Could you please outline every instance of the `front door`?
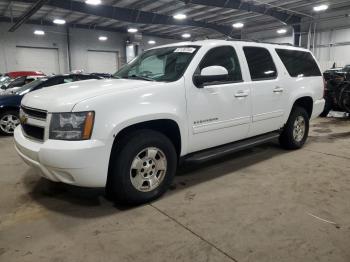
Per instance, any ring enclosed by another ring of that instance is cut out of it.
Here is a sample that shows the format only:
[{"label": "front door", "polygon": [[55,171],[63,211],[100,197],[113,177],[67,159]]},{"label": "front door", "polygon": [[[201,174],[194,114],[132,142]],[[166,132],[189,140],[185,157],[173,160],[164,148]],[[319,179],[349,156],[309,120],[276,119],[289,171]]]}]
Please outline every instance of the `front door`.
[{"label": "front door", "polygon": [[250,87],[243,82],[240,64],[235,49],[231,46],[221,46],[210,49],[206,54],[200,63],[195,74],[199,74],[203,68],[211,66],[223,66],[228,72],[229,76],[225,81],[204,83],[201,87],[196,87],[192,81],[186,81],[187,85],[187,104],[189,127],[189,146],[188,151],[189,153],[239,140],[246,138],[249,128],[251,120],[251,102]]}]

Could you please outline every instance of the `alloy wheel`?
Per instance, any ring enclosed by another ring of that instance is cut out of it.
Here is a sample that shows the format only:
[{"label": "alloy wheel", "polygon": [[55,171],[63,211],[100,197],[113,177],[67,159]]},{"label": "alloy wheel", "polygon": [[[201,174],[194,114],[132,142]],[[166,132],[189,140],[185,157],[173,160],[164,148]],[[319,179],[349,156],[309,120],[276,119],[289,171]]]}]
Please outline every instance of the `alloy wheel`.
[{"label": "alloy wheel", "polygon": [[159,148],[153,147],[149,147],[139,152],[135,157],[131,165],[130,172],[130,177],[132,184],[137,191],[145,192],[149,192],[157,188],[161,184],[164,179],[167,169],[167,160],[165,154]]},{"label": "alloy wheel", "polygon": [[2,116],[0,120],[0,129],[5,133],[10,135],[14,133],[15,128],[20,124],[20,121],[18,117],[14,115],[10,114],[6,114]]},{"label": "alloy wheel", "polygon": [[293,127],[293,137],[296,142],[301,142],[303,140],[305,133],[306,127],[305,120],[303,116],[298,116],[295,121]]}]

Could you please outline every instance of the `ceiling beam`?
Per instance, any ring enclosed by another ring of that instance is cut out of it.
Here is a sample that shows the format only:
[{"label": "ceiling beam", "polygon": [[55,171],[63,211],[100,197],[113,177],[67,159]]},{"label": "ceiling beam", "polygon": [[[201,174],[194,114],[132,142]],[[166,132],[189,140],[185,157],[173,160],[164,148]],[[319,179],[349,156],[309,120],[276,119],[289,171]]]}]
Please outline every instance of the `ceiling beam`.
[{"label": "ceiling beam", "polygon": [[[84,3],[72,0],[48,0],[47,5],[52,7],[59,8],[71,11],[83,13],[88,15],[92,15],[131,23],[150,24],[171,25],[200,27],[214,30],[220,32],[221,34],[233,37],[238,37],[232,33],[234,33],[232,26],[226,26],[213,23],[208,23],[201,21],[197,21],[189,19],[178,21],[180,20],[174,20],[172,16],[168,16],[166,15],[125,8],[106,5],[91,6]],[[35,1],[31,0],[16,0],[16,1],[29,3]]]},{"label": "ceiling beam", "polygon": [[[288,24],[300,23],[301,19],[301,16],[293,15],[295,14],[290,14],[284,11],[281,11],[277,8],[262,4],[261,5],[257,5],[250,2],[246,2],[241,0],[214,0],[216,1],[208,0],[190,0],[190,3],[199,5],[215,7],[228,8],[238,10],[242,10],[250,12],[260,13],[261,14],[270,16]],[[189,1],[183,0],[179,0],[183,2],[187,2]]]},{"label": "ceiling beam", "polygon": [[[94,30],[99,30],[103,31],[121,33],[125,34],[125,28],[123,27],[116,27],[118,28],[112,27],[107,27],[90,25],[82,24],[77,24],[71,25],[73,24],[67,24],[68,27],[71,28]],[[56,26],[51,22],[53,21],[41,20],[29,20],[25,23],[27,24],[43,26],[48,26],[52,27]],[[178,40],[182,38],[178,37],[177,37],[173,35],[164,34],[150,33],[145,32],[144,35],[146,36],[150,36],[168,39],[176,39]],[[11,23],[12,18],[8,17],[0,17],[0,22]],[[15,18],[14,21],[16,22],[19,20]]]},{"label": "ceiling beam", "polygon": [[30,19],[30,17],[34,15],[47,1],[48,0],[38,0],[34,2],[28,9],[17,21],[9,30],[9,32],[13,32],[16,30],[23,24]]}]

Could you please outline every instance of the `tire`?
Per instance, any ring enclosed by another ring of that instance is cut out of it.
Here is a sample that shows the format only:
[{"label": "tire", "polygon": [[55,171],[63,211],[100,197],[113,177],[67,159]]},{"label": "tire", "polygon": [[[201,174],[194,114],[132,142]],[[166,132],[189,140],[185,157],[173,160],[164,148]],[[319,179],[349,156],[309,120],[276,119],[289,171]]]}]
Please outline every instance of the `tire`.
[{"label": "tire", "polygon": [[0,113],[0,134],[8,136],[12,136],[14,131],[15,127],[20,124],[19,118],[19,114],[17,111],[13,110],[9,110]]},{"label": "tire", "polygon": [[331,101],[328,99],[326,99],[325,102],[325,106],[323,111],[320,115],[320,117],[327,117],[329,113],[332,109],[333,106]]},{"label": "tire", "polygon": [[116,201],[117,203],[134,205],[146,203],[160,197],[170,186],[176,171],[177,165],[177,154],[174,145],[166,136],[159,132],[151,130],[145,129],[134,132],[123,139],[112,154],[110,162],[110,170],[106,187],[106,191],[107,197]]},{"label": "tire", "polygon": [[309,116],[305,109],[297,106],[293,108],[288,120],[280,136],[279,140],[282,147],[286,149],[300,149],[305,143],[307,139],[309,131]]}]

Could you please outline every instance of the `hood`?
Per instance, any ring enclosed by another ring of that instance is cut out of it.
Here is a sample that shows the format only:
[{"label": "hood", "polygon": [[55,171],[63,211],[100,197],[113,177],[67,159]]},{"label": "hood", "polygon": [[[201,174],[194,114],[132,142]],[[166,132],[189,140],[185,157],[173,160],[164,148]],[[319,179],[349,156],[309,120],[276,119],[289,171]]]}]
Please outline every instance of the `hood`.
[{"label": "hood", "polygon": [[23,97],[22,104],[28,107],[46,110],[49,112],[70,112],[76,104],[87,99],[107,94],[115,94],[138,88],[160,85],[160,82],[154,82],[138,80],[122,79],[108,79],[98,80],[92,79],[94,80],[88,80],[75,82],[44,88],[37,91],[31,92]]}]

